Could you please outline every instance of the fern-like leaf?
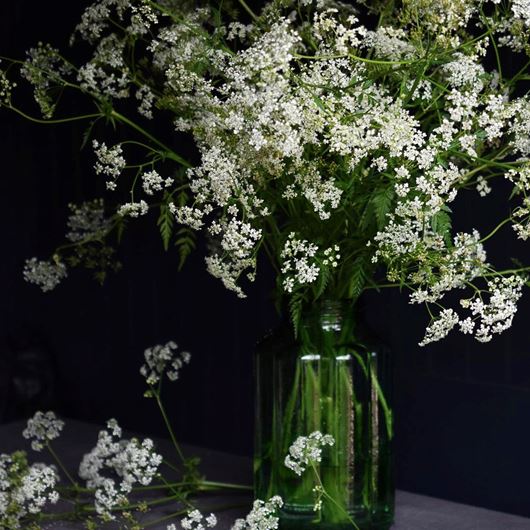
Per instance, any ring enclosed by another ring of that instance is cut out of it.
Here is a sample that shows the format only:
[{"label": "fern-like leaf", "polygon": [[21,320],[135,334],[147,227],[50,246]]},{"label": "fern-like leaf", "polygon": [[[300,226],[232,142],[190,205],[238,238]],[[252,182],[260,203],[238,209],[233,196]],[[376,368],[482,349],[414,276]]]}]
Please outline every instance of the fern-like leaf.
[{"label": "fern-like leaf", "polygon": [[450,216],[447,211],[441,210],[435,214],[432,218],[431,222],[431,226],[434,232],[441,235],[444,239],[447,245],[451,245],[451,239],[452,221]]},{"label": "fern-like leaf", "polygon": [[395,193],[393,187],[387,187],[385,188],[380,188],[372,197],[372,202],[378,230],[382,230],[387,222],[387,215],[390,213]]},{"label": "fern-like leaf", "polygon": [[315,297],[316,299],[320,298],[323,294],[325,290],[328,285],[331,278],[329,267],[323,266],[320,271],[317,282],[316,289],[316,293]]},{"label": "fern-like leaf", "polygon": [[178,248],[179,256],[179,261],[178,270],[182,269],[188,257],[191,253],[196,247],[195,234],[190,228],[186,227],[182,227],[177,231],[175,244]]},{"label": "fern-like leaf", "polygon": [[369,275],[370,262],[366,256],[359,256],[354,261],[348,287],[348,298],[355,300],[359,297],[368,281]]},{"label": "fern-like leaf", "polygon": [[164,249],[166,252],[169,248],[169,246],[173,232],[174,220],[174,216],[170,210],[167,202],[165,200],[160,207],[160,214],[157,222],[162,240]]},{"label": "fern-like leaf", "polygon": [[82,138],[81,148],[79,149],[83,150],[85,148],[89,141],[91,137],[92,133],[92,131],[96,122],[96,120],[92,120],[89,125],[84,132]]},{"label": "fern-like leaf", "polygon": [[294,332],[295,337],[298,337],[301,322],[302,314],[302,310],[303,298],[302,294],[298,292],[292,295],[289,301],[289,312],[292,324],[293,324]]}]

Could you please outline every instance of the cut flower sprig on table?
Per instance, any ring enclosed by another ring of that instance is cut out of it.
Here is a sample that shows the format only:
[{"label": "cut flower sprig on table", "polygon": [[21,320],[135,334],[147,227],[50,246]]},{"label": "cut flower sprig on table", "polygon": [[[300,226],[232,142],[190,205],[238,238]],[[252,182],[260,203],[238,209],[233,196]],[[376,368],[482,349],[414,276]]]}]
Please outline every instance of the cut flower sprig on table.
[{"label": "cut flower sprig on table", "polygon": [[[176,450],[176,461],[160,455],[152,439],[124,438],[122,429],[115,419],[110,419],[98,435],[96,445],[82,457],[76,474],[69,471],[54,448],[54,442],[61,434],[66,424],[51,411],[36,413],[27,423],[21,435],[31,442],[32,450],[38,452],[47,451],[55,463],[51,465],[40,463],[29,464],[27,455],[21,450],[11,454],[0,454],[0,527],[12,530],[20,528],[37,530],[43,523],[59,520],[83,520],[89,530],[105,527],[106,523],[115,522],[125,529],[140,530],[196,511],[195,500],[199,492],[220,490],[247,491],[253,489],[246,485],[209,481],[201,475],[198,468],[199,460],[192,456],[185,456],[179,446],[162,404],[162,380],[167,376],[168,380],[175,381],[183,364],[190,362],[190,353],[180,350],[172,340],[164,344],[145,349],[145,362],[140,371],[149,387],[146,397],[155,397]],[[162,518],[149,518],[150,507],[165,504],[174,504],[177,510]],[[62,506],[50,510],[59,500]],[[220,511],[224,506],[216,506]],[[214,517],[207,520],[213,523]]]},{"label": "cut flower sprig on table", "polygon": [[[205,263],[209,271],[240,297],[256,276],[258,254],[265,253],[277,272],[277,297],[287,300],[296,329],[303,309],[321,297],[356,299],[363,290],[393,286],[409,290],[411,303],[425,305],[430,321],[422,345],[439,340],[456,327],[484,343],[510,326],[529,270],[528,264],[501,271],[487,260],[486,241],[511,229],[524,242],[530,237],[530,100],[527,93],[530,22],[528,1],[470,0],[446,1],[418,0],[342,3],[331,0],[286,0],[270,2],[255,14],[245,2],[196,4],[178,0],[99,0],[85,11],[71,38],[73,46],[85,40],[94,52],[89,62],[74,65],[64,53],[42,43],[29,50],[26,61],[3,59],[0,79],[2,106],[35,121],[53,124],[86,119],[96,159],[95,172],[106,180],[108,220],[97,215],[84,222],[91,209],[80,205],[73,215],[84,231],[54,253],[51,261],[28,260],[24,277],[49,291],[66,277],[68,266],[82,265],[97,269],[100,279],[115,262],[105,241],[112,232],[122,233],[125,219],[158,210],[158,223],[165,247],[174,239],[184,260],[194,246],[194,230],[204,230],[213,241]],[[499,180],[511,182],[512,196],[506,203],[506,215],[482,235],[476,230],[454,233],[451,226],[454,199],[464,194],[500,194]],[[61,117],[58,96],[68,89],[92,100],[96,109],[87,115]],[[17,74],[32,85],[43,118],[33,117],[16,99]],[[194,165],[172,147],[184,135],[192,139],[200,156]],[[106,122],[131,132],[131,139],[115,143],[102,132]],[[176,138],[158,138],[155,124],[163,119],[173,124]],[[463,290],[460,304],[445,306],[448,292]],[[521,66],[515,74],[506,75],[501,57]],[[103,254],[95,261],[93,243]]]}]

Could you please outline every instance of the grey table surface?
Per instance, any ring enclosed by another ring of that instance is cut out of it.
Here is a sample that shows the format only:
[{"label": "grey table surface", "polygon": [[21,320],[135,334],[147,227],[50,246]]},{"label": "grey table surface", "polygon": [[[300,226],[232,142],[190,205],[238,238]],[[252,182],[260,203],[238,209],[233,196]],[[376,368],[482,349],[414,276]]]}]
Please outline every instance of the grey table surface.
[{"label": "grey table surface", "polygon": [[[398,490],[396,496],[396,515],[393,529],[398,530],[530,530],[530,519]],[[251,484],[251,463],[248,458],[224,453],[217,451],[183,445],[185,455],[201,457],[201,470],[209,480]],[[95,445],[97,433],[101,426],[72,420],[66,420],[66,426],[60,438],[54,441],[54,447],[68,467],[75,472],[82,455],[87,452]],[[198,504],[204,512],[215,511],[218,517],[218,530],[228,530],[236,518],[244,515],[249,510],[252,500],[251,496],[246,493],[215,494],[202,495]],[[7,453],[22,449],[26,449],[33,461],[50,461],[45,453],[33,453],[21,435],[25,422],[14,422],[0,425],[0,453]],[[141,516],[140,520],[145,525],[149,522],[169,515],[178,509],[178,505],[162,505]],[[84,524],[64,521],[47,522],[41,527],[45,530],[82,530]],[[159,451],[163,454],[170,454],[172,445],[166,440],[155,440]],[[179,529],[178,520],[170,520],[148,527],[153,530],[166,530],[168,523],[175,523]],[[227,505],[235,507],[227,510],[217,511],[215,509]],[[100,526],[111,529],[112,525]]]}]

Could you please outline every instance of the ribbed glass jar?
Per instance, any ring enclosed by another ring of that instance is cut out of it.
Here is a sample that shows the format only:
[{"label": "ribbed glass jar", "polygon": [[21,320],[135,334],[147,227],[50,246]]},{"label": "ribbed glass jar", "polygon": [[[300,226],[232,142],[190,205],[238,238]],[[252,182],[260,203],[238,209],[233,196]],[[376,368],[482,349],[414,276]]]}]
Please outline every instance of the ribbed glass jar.
[{"label": "ribbed glass jar", "polygon": [[[279,494],[285,502],[280,514],[280,529],[343,529],[357,527],[361,529],[387,529],[392,525],[394,509],[394,489],[392,455],[393,421],[391,406],[392,367],[390,355],[362,339],[363,333],[351,303],[327,300],[303,316],[297,339],[288,324],[272,332],[258,345],[256,360],[256,384],[255,481],[256,497],[264,500]],[[315,487],[319,483],[316,474],[307,471],[299,477],[283,463],[290,447],[298,436],[307,436],[315,431],[334,436],[335,445],[325,448],[317,471],[328,496],[324,497],[321,509],[315,511]]]}]

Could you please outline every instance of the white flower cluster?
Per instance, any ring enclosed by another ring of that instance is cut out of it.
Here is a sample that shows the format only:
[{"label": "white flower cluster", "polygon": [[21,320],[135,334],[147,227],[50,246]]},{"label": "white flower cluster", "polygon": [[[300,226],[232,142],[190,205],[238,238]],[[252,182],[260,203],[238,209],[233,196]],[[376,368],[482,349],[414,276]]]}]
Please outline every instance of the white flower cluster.
[{"label": "white flower cluster", "polygon": [[427,262],[421,265],[417,272],[410,274],[410,278],[415,284],[420,285],[412,294],[410,298],[411,303],[435,302],[443,298],[444,294],[450,290],[465,288],[467,283],[473,280],[486,271],[486,254],[480,239],[480,235],[475,229],[472,234],[462,233],[457,234],[454,238],[453,246],[447,250],[443,249],[440,253],[435,267]]},{"label": "white flower cluster", "polygon": [[121,439],[122,431],[115,419],[107,421],[107,429],[99,432],[97,444],[90,452],[84,455],[79,468],[79,476],[86,481],[87,487],[96,489],[95,498],[95,506],[98,514],[109,520],[113,520],[112,510],[127,502],[127,497],[136,483],[145,486],[149,485],[158,472],[158,468],[162,461],[162,456],[154,452],[154,442],[148,438],[141,441],[135,438],[129,440]]},{"label": "white flower cluster", "polygon": [[[109,26],[109,17],[114,6],[120,19],[125,10],[130,4],[130,0],[99,0],[88,7],[83,13],[81,21],[76,27],[76,32],[85,40],[93,44],[101,38],[103,31]],[[74,34],[71,41],[73,43]]]},{"label": "white flower cluster", "polygon": [[72,67],[63,60],[58,50],[52,47],[48,44],[39,43],[38,46],[27,51],[27,58],[20,70],[22,77],[32,84],[34,89],[34,97],[39,107],[44,118],[51,118],[55,110],[56,103],[52,94],[52,89],[59,87],[64,85],[64,77],[73,71]]},{"label": "white flower cluster", "polygon": [[144,35],[150,31],[151,27],[158,23],[158,17],[154,9],[144,1],[138,6],[131,6],[131,11],[130,24],[126,29],[127,33],[140,36]]},{"label": "white flower cluster", "polygon": [[100,238],[106,234],[110,227],[110,221],[105,215],[103,199],[95,199],[78,205],[74,204],[69,204],[70,214],[67,221],[67,226],[69,230],[65,237],[72,242],[78,242],[87,240]]},{"label": "white flower cluster", "polygon": [[[217,520],[216,516],[212,513],[208,516],[204,517],[199,510],[195,509],[188,513],[187,517],[181,520],[181,525],[183,529],[188,530],[204,530],[207,528],[214,528],[217,524]],[[171,528],[168,526],[168,530]]]},{"label": "white flower cluster", "polygon": [[180,370],[184,365],[189,363],[192,355],[186,351],[179,351],[176,342],[170,341],[163,345],[156,345],[146,349],[144,353],[145,361],[140,370],[141,375],[143,375],[149,385],[155,385],[160,381],[164,374],[172,381],[178,379]]},{"label": "white flower cluster", "polygon": [[517,311],[517,303],[522,294],[522,288],[526,281],[526,278],[513,275],[512,276],[496,277],[488,281],[489,302],[486,303],[481,297],[477,295],[471,300],[461,300],[461,305],[465,308],[469,308],[473,316],[474,320],[477,320],[478,328],[475,333],[475,338],[481,342],[489,342],[494,334],[501,333],[510,327],[514,316]]},{"label": "white flower cluster", "polygon": [[116,181],[119,176],[125,167],[126,162],[123,156],[123,151],[121,145],[116,145],[110,148],[104,143],[100,143],[96,140],[93,140],[93,148],[97,158],[97,161],[94,167],[97,174],[102,174],[110,178],[109,179],[106,184],[107,189],[112,191],[116,189],[117,186]]},{"label": "white flower cluster", "polygon": [[29,469],[22,479],[22,483],[19,489],[13,494],[13,498],[16,503],[25,506],[28,512],[33,514],[39,513],[46,503],[56,503],[59,498],[59,493],[54,489],[58,479],[57,471],[52,467],[45,464],[35,463]]},{"label": "white flower cluster", "polygon": [[110,21],[119,22],[123,26],[126,33],[131,36],[141,36],[146,34],[150,30],[152,26],[158,22],[158,18],[152,7],[142,0],[98,0],[84,10],[81,21],[76,27],[75,32],[71,39],[72,44],[77,33],[82,39],[94,44],[101,40],[104,33],[112,25]]},{"label": "white flower cluster", "polygon": [[138,112],[146,118],[151,120],[153,117],[153,105],[155,100],[155,96],[151,90],[147,85],[143,85],[137,90],[136,94],[136,98],[140,103],[138,108]]},{"label": "white flower cluster", "polygon": [[30,283],[34,283],[41,288],[43,292],[51,291],[64,279],[67,277],[67,269],[65,265],[58,261],[53,261],[55,262],[39,260],[35,257],[27,259],[24,267],[23,274],[25,280]]},{"label": "white flower cluster", "polygon": [[511,5],[511,9],[513,14],[515,18],[520,20],[524,23],[526,27],[530,28],[530,0],[512,0]]},{"label": "white flower cluster", "polygon": [[44,412],[38,411],[32,418],[28,419],[27,425],[22,434],[24,438],[31,440],[31,446],[34,451],[41,451],[47,443],[57,438],[60,434],[64,426],[64,421],[58,419],[53,411]]},{"label": "white flower cluster", "polygon": [[[169,208],[177,221],[196,230],[205,229],[212,240],[206,260],[207,270],[240,297],[245,297],[242,282],[255,279],[259,251],[268,250],[281,271],[281,285],[286,293],[334,284],[329,278],[358,278],[361,249],[371,254],[372,262],[386,267],[388,280],[412,287],[411,303],[437,304],[451,291],[468,287],[490,269],[479,232],[452,233],[450,206],[462,190],[475,188],[482,197],[492,192],[494,178],[505,172],[523,201],[510,215],[518,237],[530,239],[530,206],[527,161],[530,157],[530,98],[519,95],[485,59],[493,42],[530,54],[529,0],[493,1],[483,10],[483,0],[404,0],[384,24],[370,30],[361,23],[355,8],[347,3],[301,0],[296,12],[270,3],[262,13],[268,24],[219,23],[217,14],[209,8],[190,9],[177,1],[159,10],[143,0],[97,0],[84,14],[76,32],[95,47],[92,59],[78,70],[78,83],[99,101],[131,96],[140,115],[151,120],[154,108],[173,112],[175,129],[191,135],[200,154],[200,163],[185,172],[190,187]],[[48,99],[51,88],[70,72],[52,48],[38,47],[28,62],[28,75]],[[120,173],[127,168],[120,143],[112,148],[94,141],[96,172],[107,176],[107,188],[114,191]],[[458,324],[464,333],[474,333],[479,313],[462,320],[449,308],[431,322],[423,344],[437,340]],[[148,198],[174,184],[154,170],[137,175]],[[122,216],[137,217],[148,213],[148,202],[132,198],[117,211]],[[52,74],[39,79],[39,63]],[[134,44],[141,37],[144,56]],[[434,55],[425,59],[426,42]]]},{"label": "white flower cluster", "polygon": [[321,462],[322,456],[322,448],[327,445],[330,446],[334,445],[335,441],[332,435],[325,435],[318,431],[316,431],[307,436],[299,436],[289,448],[289,453],[285,459],[284,465],[300,476],[305,471],[307,466]]},{"label": "white flower cluster", "polygon": [[424,346],[432,342],[438,341],[446,337],[451,330],[458,324],[459,320],[458,314],[452,309],[443,309],[437,317],[431,323],[426,329],[426,333],[424,339],[419,344],[420,346]]},{"label": "white flower cluster", "polygon": [[118,215],[124,217],[128,216],[134,218],[148,214],[149,207],[146,201],[141,200],[138,202],[131,202],[123,204],[118,208]]},{"label": "white flower cluster", "polygon": [[[210,234],[215,237],[220,237],[220,251],[213,253],[206,258],[207,268],[211,275],[221,279],[225,287],[236,292],[239,297],[246,297],[237,281],[246,269],[255,269],[256,265],[256,244],[260,239],[263,232],[259,229],[255,229],[252,224],[243,221],[237,218],[238,208],[232,205],[228,209],[228,216],[218,221],[213,221],[209,228]],[[193,211],[177,209],[177,218],[183,220],[187,213],[193,214]],[[249,272],[246,277],[252,281],[254,277],[253,272]]]},{"label": "white flower cluster", "polygon": [[164,178],[159,175],[157,171],[152,170],[148,172],[145,172],[142,176],[143,188],[144,192],[148,195],[153,195],[157,191],[161,191],[165,188],[169,187],[174,181],[174,179],[170,177]]},{"label": "white flower cluster", "polygon": [[318,246],[305,240],[298,240],[295,233],[291,232],[285,243],[281,256],[283,261],[281,271],[285,277],[283,281],[283,287],[286,292],[292,292],[296,283],[301,284],[313,283],[318,277],[320,269],[317,263],[315,263],[315,257],[318,250]]},{"label": "white flower cluster", "polygon": [[0,527],[5,529],[14,530],[27,527],[22,525],[24,517],[30,514],[34,515],[40,513],[46,504],[58,502],[59,494],[55,489],[58,478],[56,471],[53,467],[38,463],[28,466],[25,458],[22,453],[15,453],[12,455],[0,454]]},{"label": "white flower cluster", "polygon": [[254,501],[252,510],[245,518],[237,519],[231,528],[231,530],[275,530],[279,528],[279,518],[277,515],[278,509],[283,506],[283,501],[281,497],[276,495],[271,498],[266,502],[258,499]]},{"label": "white flower cluster", "polygon": [[485,302],[480,292],[469,299],[463,299],[459,302],[464,309],[469,309],[472,316],[464,318],[459,317],[454,309],[443,309],[427,328],[425,338],[418,344],[423,345],[443,339],[459,323],[461,333],[474,334],[475,339],[480,342],[489,342],[495,334],[501,333],[510,327],[517,309],[517,303],[522,294],[522,287],[527,280],[522,277],[513,275],[502,277],[496,277],[487,282],[487,291],[489,295],[489,302]]},{"label": "white flower cluster", "polygon": [[6,73],[2,70],[0,70],[0,104],[10,105],[11,101],[11,95],[12,91],[17,85],[9,80],[6,75]]},{"label": "white flower cluster", "polygon": [[464,29],[472,16],[477,10],[479,2],[472,0],[406,0],[404,3],[405,9],[410,11],[412,17],[412,21],[421,20],[422,25],[430,31],[431,35],[439,44],[447,46],[456,47],[461,43],[458,37],[459,30]]},{"label": "white flower cluster", "polygon": [[207,208],[199,209],[188,206],[176,206],[172,201],[169,205],[169,210],[175,217],[177,221],[181,224],[187,225],[195,230],[199,230],[204,224],[203,217],[211,212],[213,208]]},{"label": "white flower cluster", "polygon": [[511,170],[505,175],[509,180],[514,183],[514,194],[523,196],[522,203],[512,212],[513,226],[518,238],[526,241],[530,236],[530,165],[526,164],[518,170]]},{"label": "white flower cluster", "polygon": [[295,233],[291,231],[281,253],[282,267],[281,271],[284,276],[283,283],[283,287],[285,291],[291,293],[296,285],[302,285],[313,283],[318,277],[322,266],[336,268],[340,259],[339,246],[335,245],[326,249],[322,252],[322,256],[316,255],[319,250],[318,246],[305,240],[298,240]]}]

